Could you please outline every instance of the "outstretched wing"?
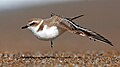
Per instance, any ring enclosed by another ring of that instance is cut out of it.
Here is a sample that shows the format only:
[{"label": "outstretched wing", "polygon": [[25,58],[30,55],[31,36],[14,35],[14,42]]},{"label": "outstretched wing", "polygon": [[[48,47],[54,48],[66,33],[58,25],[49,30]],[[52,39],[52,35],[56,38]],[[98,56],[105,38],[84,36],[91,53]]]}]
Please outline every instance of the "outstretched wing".
[{"label": "outstretched wing", "polygon": [[91,39],[95,41],[98,41],[106,43],[112,46],[113,46],[111,42],[107,39],[99,34],[91,30],[80,26],[72,21],[71,19],[67,18],[63,18],[59,24],[61,25],[58,25],[62,27],[60,28],[63,28],[70,32],[83,36],[86,36]]}]

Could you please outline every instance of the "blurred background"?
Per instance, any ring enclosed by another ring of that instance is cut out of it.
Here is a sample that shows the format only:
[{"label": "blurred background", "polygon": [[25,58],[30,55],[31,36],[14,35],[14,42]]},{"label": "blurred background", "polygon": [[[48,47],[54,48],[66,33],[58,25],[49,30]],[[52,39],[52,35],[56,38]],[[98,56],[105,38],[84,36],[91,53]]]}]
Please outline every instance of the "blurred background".
[{"label": "blurred background", "polygon": [[115,50],[120,51],[120,27],[120,1],[118,0],[46,0],[48,1],[44,0],[0,0],[0,51],[38,51],[43,52],[48,51],[51,49],[50,46],[50,42],[47,41],[43,41],[39,40],[33,36],[33,34],[28,30],[22,30],[21,27],[27,24],[29,19],[34,18],[49,18],[51,13],[52,12],[63,16],[70,17],[71,17],[82,14],[86,16],[80,18],[76,20],[74,20],[75,22],[84,27],[88,28],[97,32],[109,39],[111,41],[112,41],[114,46],[112,48],[110,45],[99,42],[95,42],[91,40],[90,41],[87,37],[83,37],[73,34],[67,32],[55,40],[54,41],[54,51],[72,51],[79,52],[77,51],[98,50]]}]

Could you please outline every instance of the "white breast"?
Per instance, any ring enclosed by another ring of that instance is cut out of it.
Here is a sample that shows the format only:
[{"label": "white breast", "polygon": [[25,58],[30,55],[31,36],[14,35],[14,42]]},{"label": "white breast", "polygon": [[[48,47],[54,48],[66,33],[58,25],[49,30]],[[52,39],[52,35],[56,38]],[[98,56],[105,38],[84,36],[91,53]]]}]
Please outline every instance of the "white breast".
[{"label": "white breast", "polygon": [[56,26],[49,27],[46,25],[44,25],[43,30],[42,30],[38,32],[37,33],[37,29],[35,28],[32,30],[33,34],[38,38],[42,40],[51,40],[55,38],[59,35],[59,32]]}]

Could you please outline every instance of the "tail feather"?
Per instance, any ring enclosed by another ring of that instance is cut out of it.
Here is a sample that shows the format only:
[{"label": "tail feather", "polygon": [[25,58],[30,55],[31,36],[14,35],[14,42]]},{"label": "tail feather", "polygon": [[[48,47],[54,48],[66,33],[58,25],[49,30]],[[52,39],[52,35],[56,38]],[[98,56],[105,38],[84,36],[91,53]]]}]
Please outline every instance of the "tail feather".
[{"label": "tail feather", "polygon": [[74,29],[75,30],[79,31],[81,35],[81,32],[87,36],[91,39],[94,39],[92,40],[97,41],[95,40],[106,43],[112,46],[113,46],[112,42],[111,42],[107,39],[99,34],[93,31],[86,28],[80,26],[72,21],[68,19],[67,19]]},{"label": "tail feather", "polygon": [[112,43],[113,42],[111,42],[107,39],[99,34],[93,31],[86,28],[85,28],[78,26],[77,29],[83,32],[85,33],[83,34],[86,34],[89,38],[94,40],[95,42],[97,40],[98,41],[110,44],[112,46],[113,46]]},{"label": "tail feather", "polygon": [[96,42],[96,40],[106,43],[111,44],[109,45],[113,46],[111,42],[107,39],[99,34],[93,31],[86,28],[80,27],[78,27],[78,31],[79,30],[83,32],[91,39],[95,40]]}]

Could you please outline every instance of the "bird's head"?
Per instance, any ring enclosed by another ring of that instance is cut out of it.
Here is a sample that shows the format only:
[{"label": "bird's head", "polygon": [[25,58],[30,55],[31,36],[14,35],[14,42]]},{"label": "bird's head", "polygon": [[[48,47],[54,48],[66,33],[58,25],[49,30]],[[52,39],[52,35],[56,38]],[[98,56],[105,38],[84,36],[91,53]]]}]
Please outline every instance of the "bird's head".
[{"label": "bird's head", "polygon": [[21,27],[23,29],[28,29],[26,28],[30,29],[38,26],[42,21],[42,19],[38,18],[35,18],[31,19],[27,22],[30,22],[26,25]]}]

